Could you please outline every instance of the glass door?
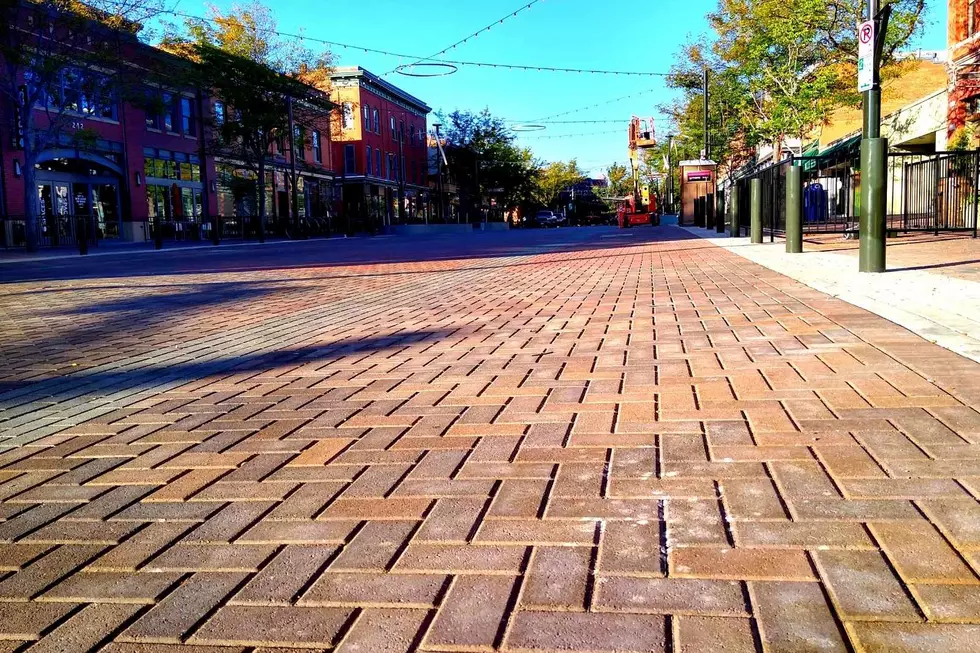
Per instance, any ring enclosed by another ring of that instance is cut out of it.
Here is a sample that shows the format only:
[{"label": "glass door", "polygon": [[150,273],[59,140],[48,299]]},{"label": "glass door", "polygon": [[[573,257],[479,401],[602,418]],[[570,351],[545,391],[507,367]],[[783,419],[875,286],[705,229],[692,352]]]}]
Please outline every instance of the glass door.
[{"label": "glass door", "polygon": [[118,185],[109,183],[93,184],[92,189],[92,207],[96,234],[99,239],[111,238],[117,240],[120,236],[120,219]]}]

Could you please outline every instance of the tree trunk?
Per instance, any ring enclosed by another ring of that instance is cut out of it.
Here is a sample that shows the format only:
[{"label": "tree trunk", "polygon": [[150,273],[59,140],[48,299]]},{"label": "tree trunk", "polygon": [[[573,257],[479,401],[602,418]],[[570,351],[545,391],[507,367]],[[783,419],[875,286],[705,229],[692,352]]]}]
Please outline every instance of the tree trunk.
[{"label": "tree trunk", "polygon": [[258,238],[260,243],[264,243],[266,223],[266,199],[265,188],[266,184],[265,175],[265,161],[264,156],[260,156],[258,164],[258,181],[257,186],[259,193],[258,203],[259,221],[259,231]]}]

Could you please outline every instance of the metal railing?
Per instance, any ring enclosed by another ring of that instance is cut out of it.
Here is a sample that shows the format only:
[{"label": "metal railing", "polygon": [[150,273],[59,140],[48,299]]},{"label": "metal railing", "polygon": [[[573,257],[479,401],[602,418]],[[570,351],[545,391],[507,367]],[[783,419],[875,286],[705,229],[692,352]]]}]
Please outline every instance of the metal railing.
[{"label": "metal railing", "polygon": [[[887,229],[892,232],[931,232],[970,231],[976,236],[980,211],[980,150],[961,152],[941,152],[928,154],[888,153],[887,204]],[[785,232],[785,172],[790,165],[803,167],[804,203],[803,234],[837,233],[856,234],[859,228],[861,177],[859,155],[852,150],[829,155],[791,158],[746,172],[734,180],[739,190],[740,234],[749,234],[751,210],[751,180],[759,178],[762,185],[762,220],[764,233],[772,240]]]}]

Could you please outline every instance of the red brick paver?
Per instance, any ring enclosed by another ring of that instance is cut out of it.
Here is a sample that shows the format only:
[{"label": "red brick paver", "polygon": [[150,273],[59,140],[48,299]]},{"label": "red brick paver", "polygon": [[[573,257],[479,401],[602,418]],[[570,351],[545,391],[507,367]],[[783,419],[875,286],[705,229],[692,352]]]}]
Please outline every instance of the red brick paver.
[{"label": "red brick paver", "polygon": [[206,252],[192,270],[70,275],[0,287],[0,651],[212,652],[322,650],[344,653],[424,651],[977,651],[980,640],[980,367],[882,320],[681,232],[668,228],[488,234],[485,248],[453,258],[453,242],[381,240],[358,247],[387,261],[360,265],[331,257],[339,244],[284,245],[278,264],[251,266],[246,258],[212,266]]}]

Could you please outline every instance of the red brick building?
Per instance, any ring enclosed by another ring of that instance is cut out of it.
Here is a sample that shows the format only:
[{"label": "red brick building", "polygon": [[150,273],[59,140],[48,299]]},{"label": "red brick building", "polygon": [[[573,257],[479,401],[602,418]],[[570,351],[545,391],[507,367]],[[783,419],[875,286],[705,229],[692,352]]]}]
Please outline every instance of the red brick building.
[{"label": "red brick building", "polygon": [[[361,67],[339,67],[332,76],[333,90],[331,98],[339,107],[334,124],[334,153],[338,183],[343,187],[342,212],[354,227],[381,228],[386,225],[424,220],[428,205],[427,138],[426,115],[432,111],[425,103]],[[399,207],[399,196],[404,193],[403,207]]]},{"label": "red brick building", "polygon": [[[36,170],[40,246],[74,244],[81,220],[93,240],[111,239],[150,240],[156,223],[166,238],[208,237],[212,216],[239,217],[254,215],[257,203],[230,200],[229,179],[244,176],[238,161],[216,159],[210,146],[214,124],[229,108],[184,82],[186,61],[124,35],[118,50],[119,70],[104,69],[105,91],[95,96],[91,76],[100,74],[98,64],[65,69],[58,79],[57,95],[69,101],[60,117],[57,141],[39,153]],[[298,216],[305,218],[329,218],[333,202],[333,152],[330,144],[331,118],[328,114],[316,124],[297,126],[295,160]],[[25,235],[24,143],[13,102],[0,100],[0,218],[0,246],[24,245]],[[292,211],[293,163],[286,138],[268,154],[266,207],[271,231],[282,228]],[[50,125],[45,107],[34,108],[37,129]],[[23,5],[21,32],[34,25],[29,5]]]},{"label": "red brick building", "polygon": [[980,121],[980,3],[976,0],[948,0],[948,44],[949,56],[948,134],[953,135],[956,131]]}]

